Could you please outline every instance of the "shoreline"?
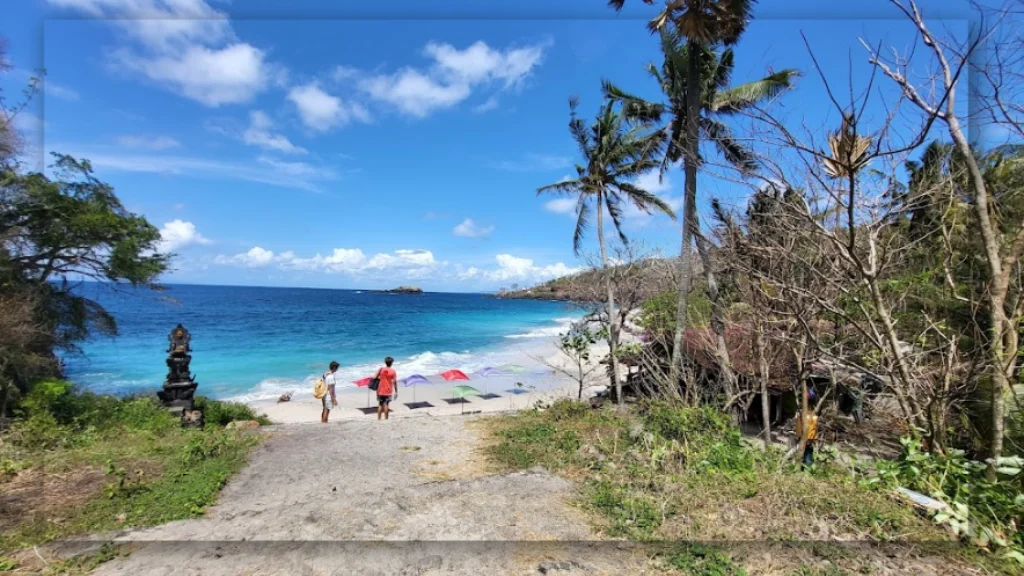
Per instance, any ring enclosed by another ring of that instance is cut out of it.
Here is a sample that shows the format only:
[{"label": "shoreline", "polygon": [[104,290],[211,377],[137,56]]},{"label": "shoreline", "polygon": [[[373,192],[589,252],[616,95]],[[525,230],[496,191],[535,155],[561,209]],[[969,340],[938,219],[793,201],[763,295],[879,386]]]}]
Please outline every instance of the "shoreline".
[{"label": "shoreline", "polygon": [[[578,383],[556,369],[569,367],[569,360],[555,348],[554,341],[550,340],[533,349],[537,354],[521,351],[520,362],[527,362],[535,365],[518,373],[506,373],[490,376],[483,376],[465,371],[470,381],[446,381],[436,375],[429,376],[430,383],[406,386],[399,383],[397,399],[392,401],[391,417],[399,418],[506,412],[526,409],[539,402],[548,403],[561,398],[577,399],[579,391]],[[313,384],[296,391],[289,402],[279,402],[275,399],[256,399],[243,402],[258,413],[264,414],[275,424],[288,424],[319,422],[322,403],[312,395]],[[375,418],[376,399],[374,393],[366,388],[347,386],[336,389],[338,405],[331,410],[330,420],[354,420]],[[469,385],[484,394],[492,394],[496,397],[482,398],[476,395],[467,396],[464,402],[447,402],[453,398],[448,392],[454,385]],[[590,374],[592,384],[584,389],[582,397],[585,401],[605,388],[599,369]],[[599,359],[607,353],[607,344],[597,343],[591,347],[591,360],[588,367],[597,367]],[[402,372],[400,363],[395,365],[400,380],[411,374]],[[405,404],[425,402],[430,406],[410,407]],[[360,408],[373,410],[365,414]]]}]

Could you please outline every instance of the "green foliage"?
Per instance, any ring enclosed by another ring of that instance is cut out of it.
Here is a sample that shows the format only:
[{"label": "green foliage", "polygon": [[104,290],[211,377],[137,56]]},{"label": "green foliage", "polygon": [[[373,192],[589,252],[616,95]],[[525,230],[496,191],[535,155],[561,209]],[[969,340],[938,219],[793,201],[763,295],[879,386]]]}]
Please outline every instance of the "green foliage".
[{"label": "green foliage", "polygon": [[947,525],[958,535],[982,547],[1007,548],[1010,555],[1017,558],[1024,550],[1024,473],[1024,459],[1017,457],[1001,458],[997,463],[998,479],[990,482],[985,476],[986,464],[966,459],[963,451],[953,450],[944,455],[922,452],[920,441],[904,437],[901,442],[903,448],[899,460],[879,462],[877,466],[877,475],[863,482],[865,486],[880,489],[889,489],[900,486],[925,494],[948,504],[950,509],[933,515],[935,523]]},{"label": "green foliage", "polygon": [[196,396],[195,401],[196,408],[202,410],[207,424],[223,426],[233,421],[241,421],[256,420],[263,426],[271,423],[265,415],[258,415],[248,406],[242,403],[213,400],[203,396]]},{"label": "green foliage", "polygon": [[697,544],[685,544],[667,554],[667,563],[672,567],[682,571],[687,575],[696,576],[746,576],[746,571],[741,567],[737,566],[729,556],[714,548]]},{"label": "green foliage", "polygon": [[[645,301],[642,306],[638,320],[639,325],[652,334],[670,334],[675,330],[678,305],[678,294],[674,292],[666,292]],[[698,328],[706,326],[711,315],[713,305],[703,290],[693,290],[689,296],[688,305],[688,322],[691,327]]]}]

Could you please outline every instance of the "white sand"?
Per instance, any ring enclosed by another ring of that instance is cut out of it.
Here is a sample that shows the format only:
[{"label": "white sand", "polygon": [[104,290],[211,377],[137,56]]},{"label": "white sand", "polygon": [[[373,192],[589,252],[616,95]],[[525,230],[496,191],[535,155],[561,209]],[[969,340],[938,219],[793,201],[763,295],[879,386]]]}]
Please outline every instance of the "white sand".
[{"label": "white sand", "polygon": [[[513,411],[532,407],[539,402],[546,403],[562,398],[578,398],[578,382],[554,369],[549,369],[545,375],[536,374],[534,369],[546,366],[568,367],[568,359],[552,345],[542,357],[542,363],[521,374],[507,374],[485,377],[469,374],[470,381],[446,381],[439,376],[430,376],[431,383],[406,387],[399,383],[398,396],[391,404],[391,418],[399,418]],[[311,387],[294,391],[291,401],[279,403],[275,400],[259,400],[247,402],[254,410],[267,416],[275,423],[284,424],[320,421],[322,402],[314,398]],[[338,406],[332,407],[330,420],[376,418],[375,414],[364,414],[358,408],[377,407],[375,393],[365,388],[338,387],[337,392]],[[452,399],[451,387],[462,384],[471,386],[484,394],[489,393],[498,394],[497,398],[483,399],[477,396],[468,396],[465,403],[448,404],[444,399]],[[591,351],[592,365],[607,354],[607,345],[596,344]],[[590,382],[596,384],[606,382],[602,366],[591,372]],[[591,397],[605,386],[588,386],[583,393],[584,400]],[[432,406],[412,409],[405,403],[428,402]],[[402,366],[395,364],[399,379],[403,378]],[[520,390],[516,394],[509,390]]]}]

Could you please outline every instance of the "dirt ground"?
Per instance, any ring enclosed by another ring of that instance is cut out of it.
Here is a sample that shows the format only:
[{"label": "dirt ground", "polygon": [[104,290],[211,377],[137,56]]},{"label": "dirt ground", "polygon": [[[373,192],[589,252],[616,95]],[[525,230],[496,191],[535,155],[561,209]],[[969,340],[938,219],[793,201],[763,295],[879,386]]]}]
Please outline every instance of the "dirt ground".
[{"label": "dirt ground", "polygon": [[625,543],[600,542],[580,512],[566,503],[574,495],[571,483],[541,471],[491,475],[483,461],[477,431],[468,417],[420,417],[378,422],[372,419],[334,423],[291,425],[270,429],[271,437],[253,453],[250,465],[230,481],[206,517],[115,535],[115,541],[132,542],[133,553],[101,566],[94,574],[134,576],[176,574],[202,575],[339,574],[557,574],[643,574],[652,572],[645,550]]}]

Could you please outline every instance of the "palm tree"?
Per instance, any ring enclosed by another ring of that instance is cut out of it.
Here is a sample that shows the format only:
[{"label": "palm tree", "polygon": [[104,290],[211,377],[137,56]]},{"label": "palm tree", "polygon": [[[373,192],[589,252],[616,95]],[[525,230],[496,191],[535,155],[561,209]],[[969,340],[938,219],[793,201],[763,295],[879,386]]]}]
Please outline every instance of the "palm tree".
[{"label": "palm tree", "polygon": [[[597,234],[607,291],[607,317],[612,320],[615,306],[604,233],[604,216],[607,212],[621,241],[626,244],[627,238],[622,229],[623,204],[631,204],[645,212],[660,211],[674,218],[674,213],[663,200],[634,184],[636,178],[657,168],[665,140],[663,131],[650,131],[638,126],[630,126],[622,114],[616,110],[613,102],[607,101],[603,104],[595,120],[588,128],[583,120],[577,116],[578,99],[571,98],[569,130],[578,147],[585,165],[576,164],[577,178],[540,187],[537,194],[550,193],[577,196],[576,214],[577,218],[573,241],[574,252],[578,255],[592,212],[596,211]],[[618,339],[615,323],[610,321],[608,337],[611,363],[611,379],[618,403],[623,401],[616,354]]]},{"label": "palm tree", "polygon": [[[699,230],[696,225],[696,196],[702,98],[702,80],[701,59],[687,58],[685,70],[685,114],[682,118],[683,135],[681,151],[684,163],[685,188],[678,310],[671,371],[673,382],[678,380],[681,363],[682,340],[686,325],[687,301],[692,281],[691,236]],[[652,32],[664,30],[669,23],[686,42],[686,51],[690,54],[701,53],[703,49],[720,43],[728,47],[735,44],[745,30],[754,0],[666,0],[664,10],[648,23],[648,27]],[[623,7],[626,0],[609,0],[609,5],[619,12]],[[647,5],[653,4],[655,0],[641,0]]]},{"label": "palm tree", "polygon": [[720,51],[684,41],[676,29],[662,28],[660,32],[664,59],[660,69],[653,64],[648,64],[648,71],[661,88],[665,98],[663,102],[650,102],[630,94],[608,82],[604,81],[604,91],[609,98],[623,103],[624,114],[633,121],[645,124],[658,124],[666,134],[667,144],[661,166],[662,175],[672,165],[682,160],[687,170],[683,231],[683,243],[676,331],[674,335],[672,364],[673,382],[677,379],[681,361],[682,340],[687,324],[687,302],[692,280],[691,237],[696,238],[698,251],[707,277],[709,296],[713,304],[713,325],[717,338],[717,352],[728,393],[735,393],[728,352],[724,338],[724,315],[706,241],[701,233],[696,208],[696,170],[701,160],[699,153],[692,157],[686,151],[690,98],[688,71],[696,61],[700,73],[697,123],[700,135],[713,142],[717,151],[730,163],[745,171],[753,171],[757,166],[753,153],[732,135],[731,129],[719,118],[741,112],[773,98],[790,87],[798,72],[790,69],[770,73],[767,77],[737,86],[730,86],[734,63],[734,53],[730,47]]}]

